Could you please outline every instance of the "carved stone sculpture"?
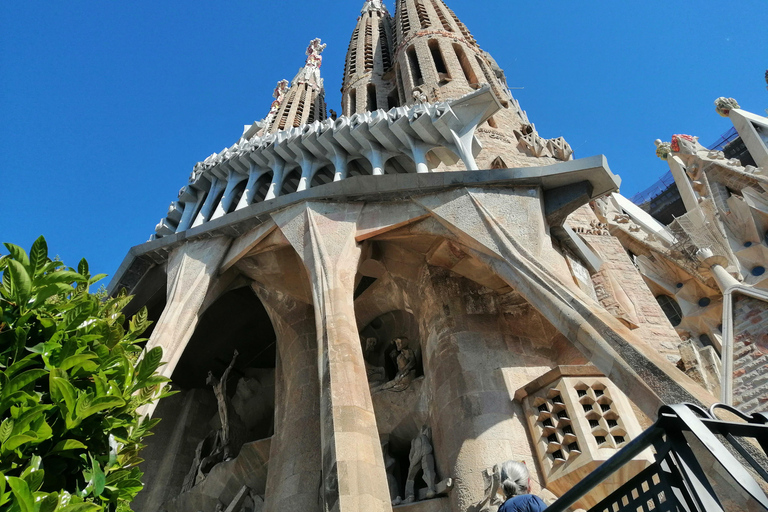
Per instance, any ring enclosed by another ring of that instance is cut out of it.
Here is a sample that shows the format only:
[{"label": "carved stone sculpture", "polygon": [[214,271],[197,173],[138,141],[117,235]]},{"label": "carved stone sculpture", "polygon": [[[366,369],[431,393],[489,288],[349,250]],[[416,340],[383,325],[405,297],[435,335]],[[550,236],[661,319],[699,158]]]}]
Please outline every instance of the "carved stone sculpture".
[{"label": "carved stone sculpture", "polygon": [[224,461],[230,456],[232,449],[230,442],[230,432],[229,399],[226,391],[227,381],[230,373],[233,368],[239,351],[235,350],[231,362],[219,381],[209,370],[206,384],[211,385],[217,400],[218,411],[221,425],[220,434],[220,449],[223,453]]},{"label": "carved stone sculpture", "polygon": [[373,356],[377,342],[377,339],[373,337],[369,337],[365,339],[364,346],[365,348],[364,359],[368,381],[371,388],[377,388],[386,382],[386,376],[385,369],[370,362]]},{"label": "carved stone sculpture", "polygon": [[412,96],[415,102],[419,104],[423,104],[428,102],[428,98],[426,94],[420,89],[416,87],[413,91]]},{"label": "carved stone sculpture", "polygon": [[718,114],[723,117],[728,117],[731,109],[739,109],[740,107],[737,101],[733,98],[719,97],[714,102]]},{"label": "carved stone sculpture", "polygon": [[427,486],[426,499],[433,498],[436,494],[435,479],[436,481],[435,465],[431,440],[431,429],[425,424],[421,429],[420,433],[411,443],[411,449],[409,455],[409,468],[406,482],[405,493],[406,497],[404,501],[408,503],[415,501],[416,497],[414,492],[415,478],[420,468],[423,472],[423,479]]},{"label": "carved stone sculpture", "polygon": [[468,512],[495,512],[503,502],[499,497],[499,493],[501,481],[501,473],[499,465],[494,465],[492,469],[487,469],[483,471],[484,487],[484,498],[470,508]]},{"label": "carved stone sculpture", "polygon": [[415,377],[416,357],[414,352],[408,346],[408,339],[404,337],[394,339],[396,349],[389,355],[394,359],[397,365],[398,371],[395,377],[390,381],[372,390],[373,391],[389,390],[392,391],[403,391],[408,388]]},{"label": "carved stone sculpture", "polygon": [[321,54],[328,45],[322,44],[320,39],[316,38],[311,41],[306,51],[307,58],[305,65],[294,79],[294,83],[307,83],[310,87],[315,88],[321,87],[322,81],[320,77],[320,68],[322,64],[322,58]]}]

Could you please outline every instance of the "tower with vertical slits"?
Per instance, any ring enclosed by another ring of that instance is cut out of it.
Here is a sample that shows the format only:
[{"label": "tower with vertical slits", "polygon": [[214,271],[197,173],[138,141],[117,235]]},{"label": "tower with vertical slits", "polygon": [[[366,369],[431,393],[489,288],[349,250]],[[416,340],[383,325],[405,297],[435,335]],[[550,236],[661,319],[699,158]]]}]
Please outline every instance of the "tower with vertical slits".
[{"label": "tower with vertical slits", "polygon": [[[493,58],[482,50],[466,26],[443,0],[396,0],[395,13],[392,18],[381,0],[366,0],[352,35],[346,58],[342,89],[342,113],[346,115],[421,103],[433,103],[460,98],[485,86],[489,87],[502,108],[476,131],[483,150],[476,157],[480,168],[492,168],[540,165],[571,158],[571,147],[561,138],[548,140],[541,138],[510,92],[503,72]],[[453,170],[453,166],[441,166],[441,170]]]},{"label": "tower with vertical slits", "polygon": [[322,120],[327,118],[323,80],[320,75],[320,68],[322,61],[321,54],[326,44],[321,44],[319,38],[311,41],[306,51],[307,57],[306,63],[299,71],[292,81],[289,88],[279,100],[280,102],[274,115],[270,111],[269,126],[265,129],[269,134]]},{"label": "tower with vertical slits", "polygon": [[347,115],[380,109],[386,110],[401,105],[390,72],[392,65],[392,23],[391,16],[381,0],[366,0],[352,35],[346,59],[342,89],[342,114]]}]

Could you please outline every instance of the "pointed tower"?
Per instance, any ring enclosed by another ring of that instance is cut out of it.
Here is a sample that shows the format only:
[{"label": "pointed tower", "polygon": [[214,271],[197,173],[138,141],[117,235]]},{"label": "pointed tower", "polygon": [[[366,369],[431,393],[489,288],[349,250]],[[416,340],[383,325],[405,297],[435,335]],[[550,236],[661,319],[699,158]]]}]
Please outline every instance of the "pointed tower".
[{"label": "pointed tower", "polygon": [[461,96],[479,88],[484,83],[488,83],[502,104],[508,104],[511,98],[505,85],[494,68],[494,63],[479,47],[467,28],[442,0],[397,0],[395,19],[395,74],[399,94],[404,103],[414,103],[414,91],[425,94],[430,102],[438,101]]},{"label": "pointed tower", "polygon": [[327,117],[323,83],[320,73],[322,58],[321,54],[326,46],[320,39],[315,39],[310,42],[306,52],[307,57],[305,65],[299,71],[292,81],[287,91],[279,83],[275,93],[275,101],[267,117],[268,123],[265,132],[270,133],[311,123],[317,120],[323,120]]},{"label": "pointed tower", "polygon": [[379,109],[387,109],[401,105],[391,77],[385,77],[392,65],[392,18],[381,0],[366,0],[352,35],[346,58],[342,94],[342,115],[351,115],[358,112],[373,111]]},{"label": "pointed tower", "polygon": [[466,26],[442,0],[397,0],[394,21],[394,54],[392,75],[395,81],[400,104],[407,105],[425,101],[431,103],[459,98],[487,85],[503,108],[478,129],[478,137],[484,149],[477,159],[480,168],[493,168],[541,165],[557,160],[568,160],[573,152],[562,138],[547,140],[541,138],[511,95],[503,72],[492,57],[481,49]]}]

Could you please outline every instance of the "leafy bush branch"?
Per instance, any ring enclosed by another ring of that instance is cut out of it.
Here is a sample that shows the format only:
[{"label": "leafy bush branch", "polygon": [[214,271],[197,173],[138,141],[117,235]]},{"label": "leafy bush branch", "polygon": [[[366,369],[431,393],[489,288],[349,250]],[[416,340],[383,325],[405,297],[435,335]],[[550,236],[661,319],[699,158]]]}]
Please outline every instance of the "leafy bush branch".
[{"label": "leafy bush branch", "polygon": [[28,254],[15,244],[4,244],[9,253],[1,258],[0,316],[0,512],[80,512],[113,511],[128,504],[142,488],[139,453],[142,440],[158,420],[141,419],[137,409],[170,394],[168,379],[155,373],[161,363],[162,351],[159,347],[143,352],[141,335],[151,323],[144,308],[125,325],[125,317],[121,312],[131,299],[124,291],[113,298],[91,294],[89,288],[105,276],[90,274],[86,260],[81,260],[77,268],[67,268],[59,261],[49,259],[46,240],[41,236],[33,244]]}]

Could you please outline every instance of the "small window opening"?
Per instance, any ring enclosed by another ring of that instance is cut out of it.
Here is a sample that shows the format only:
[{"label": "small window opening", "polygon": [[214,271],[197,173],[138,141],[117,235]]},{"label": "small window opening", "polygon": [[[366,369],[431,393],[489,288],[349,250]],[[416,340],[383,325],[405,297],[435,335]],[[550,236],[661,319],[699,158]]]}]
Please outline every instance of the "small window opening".
[{"label": "small window opening", "polygon": [[421,86],[424,82],[422,74],[415,49],[412,45],[408,49],[406,53],[410,68],[413,81],[415,86]]},{"label": "small window opening", "polygon": [[367,84],[367,110],[371,112],[377,110],[376,89],[374,84]]}]

